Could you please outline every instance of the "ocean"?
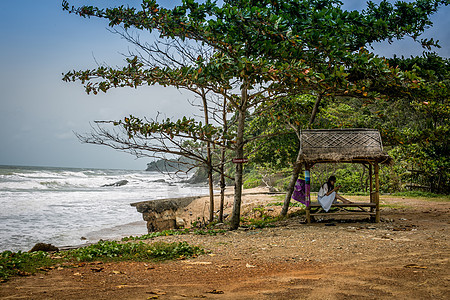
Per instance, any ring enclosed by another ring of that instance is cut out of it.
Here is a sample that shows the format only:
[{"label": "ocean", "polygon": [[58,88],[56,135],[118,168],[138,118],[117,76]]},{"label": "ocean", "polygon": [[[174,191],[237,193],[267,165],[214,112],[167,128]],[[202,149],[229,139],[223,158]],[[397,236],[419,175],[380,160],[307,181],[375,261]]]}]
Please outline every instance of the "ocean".
[{"label": "ocean", "polygon": [[[178,197],[205,195],[209,192],[206,186],[194,186],[182,182],[182,178],[145,171],[85,169],[12,166],[0,166],[0,251],[29,251],[37,242],[50,243],[56,246],[71,246],[94,242],[103,239],[112,239],[130,235],[141,235],[147,233],[145,224],[142,217],[130,203],[151,200]],[[113,184],[122,180],[127,180],[127,184],[120,186],[104,186]]]}]

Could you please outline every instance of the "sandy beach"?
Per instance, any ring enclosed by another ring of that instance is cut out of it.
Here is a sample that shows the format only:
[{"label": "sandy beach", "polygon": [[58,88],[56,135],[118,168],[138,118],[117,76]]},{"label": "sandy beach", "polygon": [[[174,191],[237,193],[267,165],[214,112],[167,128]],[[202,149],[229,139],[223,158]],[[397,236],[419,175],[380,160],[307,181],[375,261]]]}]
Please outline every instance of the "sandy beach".
[{"label": "sandy beach", "polygon": [[[27,277],[17,277],[1,285],[0,298],[7,299],[266,299],[449,299],[450,262],[449,226],[450,206],[449,201],[435,201],[428,199],[381,196],[382,222],[376,224],[358,220],[327,219],[307,226],[303,215],[297,215],[275,223],[275,227],[251,230],[243,228],[214,236],[191,234],[187,235],[158,237],[145,242],[163,241],[167,242],[182,241],[203,247],[208,253],[194,259],[173,261],[162,263],[127,262],[115,263],[82,263],[70,268],[55,269]],[[243,217],[252,217],[254,207],[263,205],[266,214],[278,214],[279,207],[266,205],[280,200],[260,189],[245,191],[242,209]],[[207,197],[193,202],[185,211],[188,216],[202,210]],[[231,194],[227,200],[232,201]]]}]

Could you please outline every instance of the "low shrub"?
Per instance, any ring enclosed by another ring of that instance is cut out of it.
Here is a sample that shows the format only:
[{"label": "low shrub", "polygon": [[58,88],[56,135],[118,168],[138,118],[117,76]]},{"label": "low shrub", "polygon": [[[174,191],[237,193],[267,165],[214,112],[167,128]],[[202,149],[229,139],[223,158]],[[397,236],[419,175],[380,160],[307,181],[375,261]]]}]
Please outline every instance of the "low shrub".
[{"label": "low shrub", "polygon": [[35,273],[38,268],[50,266],[56,263],[56,261],[51,259],[49,255],[45,252],[40,251],[28,253],[29,252],[17,252],[5,251],[0,254],[0,279],[5,280],[12,276],[17,275],[29,275]]},{"label": "low shrub", "polygon": [[5,281],[11,277],[16,275],[20,275],[24,276],[33,274],[41,269],[52,266],[62,262],[68,262],[75,261],[80,262],[97,261],[125,261],[129,260],[140,261],[159,261],[195,257],[206,252],[198,246],[192,246],[185,242],[171,243],[159,242],[151,244],[147,244],[142,242],[136,243],[132,242],[128,243],[121,243],[114,241],[101,241],[92,245],[59,253],[57,257],[53,257],[49,254],[41,251],[28,253],[29,252],[17,252],[5,251],[0,254],[0,281]]},{"label": "low shrub", "polygon": [[119,243],[115,241],[101,241],[96,244],[73,250],[64,253],[64,257],[77,260],[78,261],[89,261],[98,260],[115,261],[136,260],[140,261],[151,260],[166,260],[183,257],[190,257],[194,255],[198,255],[205,252],[200,248],[195,246],[190,246],[187,242],[171,243],[159,242],[151,244],[147,244],[142,242],[136,243]]},{"label": "low shrub", "polygon": [[217,235],[217,234],[226,232],[226,230],[222,230],[212,229],[207,230],[197,229],[193,231],[191,231],[188,229],[184,229],[182,230],[166,230],[159,232],[154,232],[140,236],[131,236],[122,238],[122,241],[139,240],[146,240],[161,236],[182,235],[192,233],[196,235]]},{"label": "low shrub", "polygon": [[166,230],[158,232],[153,232],[140,236],[131,236],[122,238],[122,241],[139,240],[145,240],[150,239],[161,236],[165,236],[180,235],[187,234],[190,232],[188,228],[183,230]]}]

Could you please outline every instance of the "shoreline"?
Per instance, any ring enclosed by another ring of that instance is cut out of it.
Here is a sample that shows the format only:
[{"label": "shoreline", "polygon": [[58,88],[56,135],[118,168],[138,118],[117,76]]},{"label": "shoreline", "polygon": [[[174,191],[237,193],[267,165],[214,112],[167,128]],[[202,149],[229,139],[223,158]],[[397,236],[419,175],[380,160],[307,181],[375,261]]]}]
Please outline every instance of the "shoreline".
[{"label": "shoreline", "polygon": [[[101,240],[120,241],[123,237],[138,236],[148,234],[147,226],[147,222],[143,220],[109,227],[89,232],[84,236],[79,238],[81,243],[72,245],[55,246],[62,250],[68,250],[88,246],[96,243]],[[186,205],[178,215],[185,220],[185,228],[191,228],[192,223],[199,220],[206,220],[209,216],[209,195],[201,195],[199,196],[188,196],[149,200],[130,203],[131,206],[135,207],[139,204],[157,201],[183,201],[191,199],[190,204]],[[273,201],[272,196],[286,194],[277,192],[271,192],[266,188],[258,187],[244,190],[241,210],[244,214],[249,212],[253,207]],[[225,193],[224,210],[224,215],[231,215],[231,213],[234,197],[234,188],[228,188]],[[220,192],[214,194],[215,206],[215,215],[218,215],[218,209],[220,201]],[[142,215],[141,213],[136,210],[136,213]],[[80,238],[86,238],[85,240]]]},{"label": "shoreline", "polygon": [[[54,245],[62,250],[83,247],[96,243],[101,240],[112,240],[119,241],[124,237],[144,235],[148,233],[146,223],[142,218],[142,214],[136,210],[135,213],[140,215],[141,221],[135,221],[128,223],[106,227],[98,230],[94,230],[79,236],[79,243],[75,242],[70,244],[60,245]],[[199,196],[194,196],[176,197],[163,199],[159,199],[129,203],[130,206],[135,206],[136,204],[160,200],[171,200],[195,198],[191,203],[184,208],[180,215],[185,221],[185,228],[191,228],[192,223],[201,220],[207,220],[209,217],[209,195],[201,195]],[[241,212],[242,216],[251,214],[253,208],[275,201],[273,196],[280,195],[284,195],[285,193],[270,192],[267,188],[261,187],[246,189],[243,193]],[[234,198],[233,187],[226,189],[224,207],[224,215],[231,215]],[[215,193],[214,197],[215,203],[215,215],[218,216],[218,209],[220,201],[220,193]],[[270,214],[277,217],[282,207],[272,205]],[[352,198],[363,198],[367,196],[352,196]],[[29,251],[34,244],[29,247],[30,248],[22,251]],[[290,208],[289,213],[294,212],[293,208]],[[391,195],[383,195],[385,198]]]},{"label": "shoreline", "polygon": [[[430,199],[382,196],[382,222],[370,223],[363,220],[333,218],[306,225],[304,215],[294,213],[290,218],[276,221],[272,227],[250,229],[246,228],[220,233],[213,236],[195,234],[159,236],[141,242],[148,243],[176,243],[183,242],[204,248],[206,253],[195,258],[174,260],[162,263],[151,261],[102,262],[98,261],[79,263],[69,268],[57,268],[41,271],[34,276],[16,277],[1,285],[0,298],[65,299],[146,299],[150,297],[161,299],[321,299],[325,298],[346,299],[447,299],[448,295],[449,237],[450,202]],[[243,197],[242,214],[244,218],[255,218],[262,204],[280,200],[267,194],[248,194]],[[264,206],[264,213],[278,214],[280,206]],[[194,206],[202,208],[204,201],[197,201]]]}]

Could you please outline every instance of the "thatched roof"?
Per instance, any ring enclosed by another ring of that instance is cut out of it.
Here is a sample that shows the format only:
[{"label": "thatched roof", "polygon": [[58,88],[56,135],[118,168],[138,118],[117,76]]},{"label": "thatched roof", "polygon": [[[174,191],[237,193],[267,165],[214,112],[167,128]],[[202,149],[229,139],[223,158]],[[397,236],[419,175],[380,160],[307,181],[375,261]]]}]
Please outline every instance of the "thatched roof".
[{"label": "thatched roof", "polygon": [[321,129],[317,130],[304,130],[301,132],[300,141],[302,155],[301,160],[306,163],[310,164],[328,162],[375,162],[388,164],[392,161],[391,157],[383,150],[382,142],[380,134],[377,130],[369,129]]}]

